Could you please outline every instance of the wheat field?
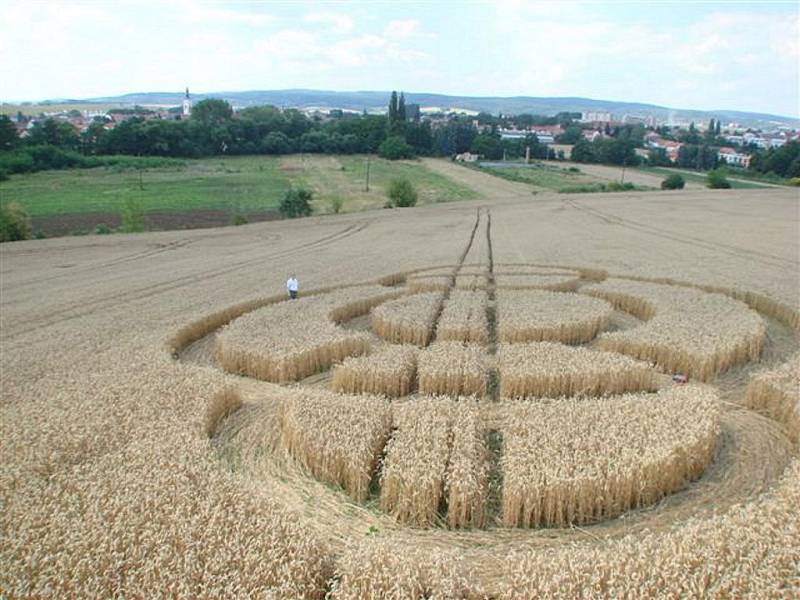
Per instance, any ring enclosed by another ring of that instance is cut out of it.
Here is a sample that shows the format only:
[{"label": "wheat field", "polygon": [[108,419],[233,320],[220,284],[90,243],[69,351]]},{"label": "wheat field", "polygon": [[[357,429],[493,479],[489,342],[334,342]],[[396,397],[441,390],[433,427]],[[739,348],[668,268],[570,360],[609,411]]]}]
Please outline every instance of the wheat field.
[{"label": "wheat field", "polygon": [[[798,371],[800,210],[792,190],[691,190],[647,197],[635,191],[582,200],[539,193],[533,202],[527,187],[441,161],[426,161],[430,168],[476,190],[476,201],[202,230],[38,240],[0,245],[0,598],[471,598],[793,598],[800,595],[800,472]],[[486,301],[485,397],[430,397],[414,393],[420,362],[411,373],[412,355],[433,349],[448,300],[459,298],[456,278],[485,281],[485,289],[463,289]],[[607,385],[586,368],[560,379],[552,371],[612,351],[616,369],[648,362],[659,391],[632,391],[626,383]],[[222,367],[216,348],[230,342],[286,365],[277,382]],[[397,317],[391,326],[421,344],[408,352],[370,329],[375,310],[431,293],[437,298]],[[498,276],[579,278],[575,292],[500,288]],[[545,342],[570,344],[551,370],[521,347]],[[502,331],[534,331],[556,324],[564,339],[503,338]],[[336,341],[341,336],[364,345],[300,358],[298,353]],[[520,370],[522,391],[503,395],[502,365]],[[284,281],[292,271],[301,279],[301,299],[285,303]],[[680,370],[691,380],[682,386],[660,373]],[[344,393],[324,389],[349,370]],[[414,294],[430,275],[440,287]],[[558,314],[587,322],[566,328]],[[380,383],[405,377],[409,388]]]},{"label": "wheat field", "polygon": [[744,303],[721,294],[711,294],[695,290],[666,285],[633,281],[609,280],[586,288],[585,293],[606,299],[627,311],[647,321],[645,325],[630,331],[606,333],[598,340],[600,347],[653,362],[667,372],[684,374],[703,380],[742,362],[757,360],[762,350],[767,329],[764,320]]}]

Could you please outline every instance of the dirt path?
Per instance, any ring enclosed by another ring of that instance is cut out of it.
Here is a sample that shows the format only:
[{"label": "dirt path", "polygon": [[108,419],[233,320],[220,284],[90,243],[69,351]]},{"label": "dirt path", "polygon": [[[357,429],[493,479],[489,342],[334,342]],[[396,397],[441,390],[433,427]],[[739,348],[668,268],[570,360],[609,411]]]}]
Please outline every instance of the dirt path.
[{"label": "dirt path", "polygon": [[530,185],[513,182],[468,168],[451,161],[443,159],[424,158],[423,161],[426,167],[435,172],[464,184],[470,187],[483,196],[495,200],[500,198],[519,199],[527,199],[532,197]]}]

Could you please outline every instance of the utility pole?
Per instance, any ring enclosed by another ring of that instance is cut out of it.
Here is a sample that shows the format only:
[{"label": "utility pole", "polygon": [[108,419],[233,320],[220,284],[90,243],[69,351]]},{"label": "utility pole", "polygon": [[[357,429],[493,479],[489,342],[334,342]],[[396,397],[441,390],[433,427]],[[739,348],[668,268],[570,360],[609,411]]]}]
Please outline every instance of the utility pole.
[{"label": "utility pole", "polygon": [[627,161],[627,157],[626,156],[623,160],[622,170],[620,183],[623,184],[624,182],[625,170]]},{"label": "utility pole", "polygon": [[139,187],[140,191],[143,191],[143,170],[141,167],[138,169],[139,173]]},{"label": "utility pole", "polygon": [[368,154],[367,158],[366,171],[366,180],[365,191],[369,193],[369,188],[370,166],[370,157]]}]

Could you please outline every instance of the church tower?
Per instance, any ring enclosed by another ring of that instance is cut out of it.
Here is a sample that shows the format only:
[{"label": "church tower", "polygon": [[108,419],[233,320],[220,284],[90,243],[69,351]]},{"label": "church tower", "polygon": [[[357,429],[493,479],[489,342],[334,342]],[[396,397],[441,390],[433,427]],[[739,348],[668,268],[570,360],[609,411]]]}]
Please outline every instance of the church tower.
[{"label": "church tower", "polygon": [[189,93],[188,87],[186,88],[185,97],[182,106],[182,113],[183,117],[189,117],[191,114],[192,104]]}]

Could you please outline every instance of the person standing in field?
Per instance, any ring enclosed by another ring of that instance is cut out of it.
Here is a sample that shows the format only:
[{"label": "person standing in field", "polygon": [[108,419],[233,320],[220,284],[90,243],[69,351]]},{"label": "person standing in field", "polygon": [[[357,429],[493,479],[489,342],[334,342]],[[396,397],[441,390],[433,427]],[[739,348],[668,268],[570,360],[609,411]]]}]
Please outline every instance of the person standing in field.
[{"label": "person standing in field", "polygon": [[299,288],[299,284],[295,274],[293,272],[287,281],[286,285],[288,293],[291,299],[296,299],[298,295]]}]

